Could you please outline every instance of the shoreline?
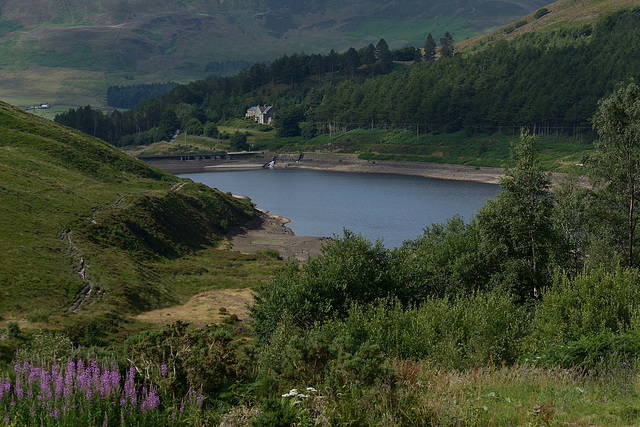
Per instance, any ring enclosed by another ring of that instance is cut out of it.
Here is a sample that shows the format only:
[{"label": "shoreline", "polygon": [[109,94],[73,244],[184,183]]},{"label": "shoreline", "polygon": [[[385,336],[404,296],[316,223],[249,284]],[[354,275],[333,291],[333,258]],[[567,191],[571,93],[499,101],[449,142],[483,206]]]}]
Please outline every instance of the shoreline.
[{"label": "shoreline", "polygon": [[[416,176],[433,179],[466,181],[497,185],[504,174],[503,168],[497,168],[418,162],[372,161],[358,159],[356,155],[346,155],[326,153],[305,153],[301,160],[299,154],[283,154],[263,153],[261,157],[256,157],[237,161],[219,160],[151,161],[145,160],[147,164],[174,174],[185,174],[206,172],[252,170],[261,169],[263,165],[276,156],[275,169],[290,169],[311,170],[348,173],[371,173]],[[312,236],[297,236],[287,225],[291,220],[272,214],[254,205],[255,217],[241,226],[235,227],[224,236],[229,243],[230,249],[247,253],[253,253],[269,249],[276,250],[283,259],[304,262],[309,258],[321,255],[323,246],[331,238]],[[563,174],[553,173],[551,177],[552,181],[558,180]],[[250,199],[245,196],[233,195],[239,198]]]},{"label": "shoreline", "polygon": [[503,168],[497,168],[418,162],[382,161],[381,160],[371,161],[359,159],[355,156],[313,153],[305,155],[303,161],[287,165],[288,168],[353,173],[370,173],[391,174],[411,176],[418,176],[426,178],[475,182],[490,184],[498,184],[503,172]]},{"label": "shoreline", "polygon": [[[234,227],[224,236],[230,244],[230,250],[252,253],[269,249],[278,251],[280,257],[285,260],[296,260],[303,263],[310,257],[316,257],[321,254],[323,245],[332,239],[326,237],[306,236],[298,236],[286,225],[291,221],[284,217],[271,214],[267,211],[258,208],[254,206],[255,217],[243,225]],[[233,196],[247,200],[246,196]]]},{"label": "shoreline", "polygon": [[[358,159],[356,155],[346,155],[326,153],[305,153],[305,157],[298,162],[299,154],[278,154],[274,169],[299,169],[354,173],[375,173],[419,176],[427,178],[477,182],[489,184],[498,184],[500,178],[503,174],[503,169],[499,168],[482,167],[434,163],[383,161],[371,161]],[[274,157],[274,153],[264,153],[262,158],[244,159],[240,161],[203,160],[188,160],[182,161],[145,159],[147,164],[173,174],[183,174],[222,171],[259,169],[270,159]]]}]

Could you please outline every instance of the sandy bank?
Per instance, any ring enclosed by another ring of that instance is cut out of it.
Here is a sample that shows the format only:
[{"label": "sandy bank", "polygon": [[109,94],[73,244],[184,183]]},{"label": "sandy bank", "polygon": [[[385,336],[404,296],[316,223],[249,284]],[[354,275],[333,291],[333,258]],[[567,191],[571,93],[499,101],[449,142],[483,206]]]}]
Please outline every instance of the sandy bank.
[{"label": "sandy bank", "polygon": [[274,154],[266,153],[261,156],[236,162],[225,160],[187,160],[183,161],[145,160],[150,165],[174,174],[195,173],[216,171],[245,170],[258,168],[277,155],[275,169],[287,168],[359,173],[382,173],[420,176],[430,178],[471,181],[494,184],[498,183],[503,170],[499,168],[493,168],[417,162],[375,161],[360,160],[354,155],[344,155],[325,153],[305,153],[303,160],[296,162],[300,154]]},{"label": "sandy bank", "polygon": [[276,168],[288,167],[288,168],[360,173],[382,173],[417,176],[441,179],[471,181],[493,184],[497,184],[504,171],[500,168],[493,168],[417,162],[375,161],[360,160],[355,156],[318,153],[305,154],[303,161],[295,162],[299,155],[280,155],[276,164]]}]

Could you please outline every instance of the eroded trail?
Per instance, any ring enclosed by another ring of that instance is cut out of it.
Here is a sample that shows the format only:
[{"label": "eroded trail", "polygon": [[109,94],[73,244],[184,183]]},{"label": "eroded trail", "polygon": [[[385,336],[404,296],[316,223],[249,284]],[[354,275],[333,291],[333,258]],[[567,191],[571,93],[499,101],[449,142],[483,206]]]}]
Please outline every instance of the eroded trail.
[{"label": "eroded trail", "polygon": [[94,282],[87,277],[87,270],[88,266],[85,262],[82,252],[74,243],[71,238],[71,232],[65,230],[63,233],[63,239],[70,251],[70,255],[78,261],[78,268],[77,273],[81,281],[83,281],[84,285],[77,294],[71,305],[67,308],[66,312],[70,312],[77,313],[85,304],[101,302],[104,297],[106,291],[93,283]]}]

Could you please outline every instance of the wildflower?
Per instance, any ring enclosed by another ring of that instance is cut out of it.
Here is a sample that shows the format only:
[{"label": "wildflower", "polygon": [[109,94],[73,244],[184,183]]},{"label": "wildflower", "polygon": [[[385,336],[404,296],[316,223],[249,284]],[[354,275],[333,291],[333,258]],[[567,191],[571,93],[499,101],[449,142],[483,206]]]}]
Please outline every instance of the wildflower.
[{"label": "wildflower", "polygon": [[149,392],[145,401],[141,403],[141,407],[140,408],[142,412],[145,412],[149,410],[155,409],[159,406],[160,402],[160,398],[159,397],[152,388]]},{"label": "wildflower", "polygon": [[161,376],[164,377],[167,375],[167,366],[164,360],[161,366]]},{"label": "wildflower", "polygon": [[64,390],[64,379],[62,375],[61,374],[56,377],[55,382],[55,386],[54,393],[56,397],[58,397],[62,395]]}]

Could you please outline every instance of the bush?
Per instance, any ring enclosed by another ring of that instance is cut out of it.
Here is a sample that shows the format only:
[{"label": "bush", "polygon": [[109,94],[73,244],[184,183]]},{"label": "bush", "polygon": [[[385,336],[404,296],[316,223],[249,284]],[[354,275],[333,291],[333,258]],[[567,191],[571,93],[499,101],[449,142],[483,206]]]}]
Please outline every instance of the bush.
[{"label": "bush", "polygon": [[8,338],[19,338],[21,334],[21,331],[19,326],[17,322],[8,322],[6,325],[6,333]]},{"label": "bush", "polygon": [[585,272],[573,279],[563,275],[556,276],[552,287],[543,292],[542,301],[536,309],[531,339],[529,346],[531,352],[536,353],[551,347],[565,345],[569,342],[604,334],[618,335],[633,331],[640,331],[640,273],[634,269],[619,269],[612,272],[601,269]]},{"label": "bush", "polygon": [[536,19],[538,19],[547,14],[550,13],[548,9],[546,8],[542,8],[538,10],[537,10],[533,17]]},{"label": "bush", "polygon": [[552,347],[543,351],[529,360],[538,364],[560,366],[566,368],[579,367],[593,369],[617,363],[628,367],[640,356],[640,332],[635,332],[618,335],[606,334],[600,334],[569,342],[565,345]]},{"label": "bush", "polygon": [[236,358],[236,350],[231,344],[232,338],[223,328],[215,326],[207,326],[194,330],[190,329],[188,323],[178,321],[159,330],[147,331],[129,338],[125,343],[125,351],[136,365],[143,367],[151,374],[152,379],[158,379],[163,375],[158,369],[164,365],[166,369],[172,373],[171,391],[176,394],[183,394],[191,390],[201,390],[206,394],[218,392],[222,388],[241,378],[244,367]]},{"label": "bush", "polygon": [[479,249],[478,230],[472,225],[466,225],[461,217],[457,216],[448,220],[446,224],[433,224],[425,229],[423,235],[417,239],[405,242],[402,247],[392,252],[392,268],[395,282],[399,284],[395,295],[404,303],[418,303],[430,296],[441,296],[465,293],[478,288],[480,284],[488,281],[488,276],[481,264]]},{"label": "bush", "polygon": [[334,318],[342,318],[346,316],[351,305],[355,303],[367,304],[387,295],[395,288],[391,282],[388,272],[389,255],[380,241],[373,245],[367,239],[346,230],[344,236],[324,246],[321,256],[309,259],[303,267],[291,262],[287,268],[277,274],[271,282],[258,288],[250,311],[255,323],[254,328],[258,337],[265,339],[272,333],[283,318],[288,315],[296,326],[305,327]]},{"label": "bush", "polygon": [[201,122],[196,118],[191,118],[187,123],[184,130],[186,134],[192,135],[199,136],[204,134],[204,128]]},{"label": "bush", "polygon": [[382,352],[404,359],[427,359],[451,368],[461,368],[489,363],[514,362],[520,357],[522,348],[521,344],[528,332],[528,314],[525,308],[515,305],[509,297],[496,292],[479,292],[475,294],[450,298],[429,298],[421,306],[406,308],[396,302],[385,302],[372,307],[354,307],[342,325],[334,327],[352,336],[359,336],[379,346]]},{"label": "bush", "polygon": [[218,129],[215,123],[211,122],[208,121],[204,126],[203,133],[204,131],[204,136],[212,138],[218,138],[220,134]]},{"label": "bush", "polygon": [[48,322],[49,317],[49,313],[41,309],[35,309],[33,312],[26,316],[26,320],[33,323],[38,322]]},{"label": "bush", "polygon": [[312,139],[318,135],[318,130],[316,124],[313,122],[305,122],[301,124],[301,136],[306,139]]},{"label": "bush", "polygon": [[268,344],[262,345],[258,354],[260,374],[271,386],[281,391],[293,384],[311,384],[322,387],[330,387],[338,389],[349,388],[355,385],[371,385],[379,381],[391,378],[391,368],[388,358],[380,351],[380,346],[362,336],[343,329],[344,324],[337,321],[322,325],[318,324],[306,330],[301,330],[293,325],[291,317],[285,317],[277,327]]},{"label": "bush", "polygon": [[70,338],[65,334],[54,332],[49,332],[37,331],[31,338],[29,344],[27,353],[29,358],[40,361],[42,363],[48,364],[56,362],[63,364],[67,362],[73,351],[73,344]]},{"label": "bush", "polygon": [[259,250],[255,252],[256,254],[261,255],[278,260],[281,260],[282,258],[278,250],[270,248],[269,249]]},{"label": "bush", "polygon": [[250,146],[247,142],[247,132],[236,132],[231,136],[229,144],[231,149],[237,151],[246,151],[250,150]]}]

